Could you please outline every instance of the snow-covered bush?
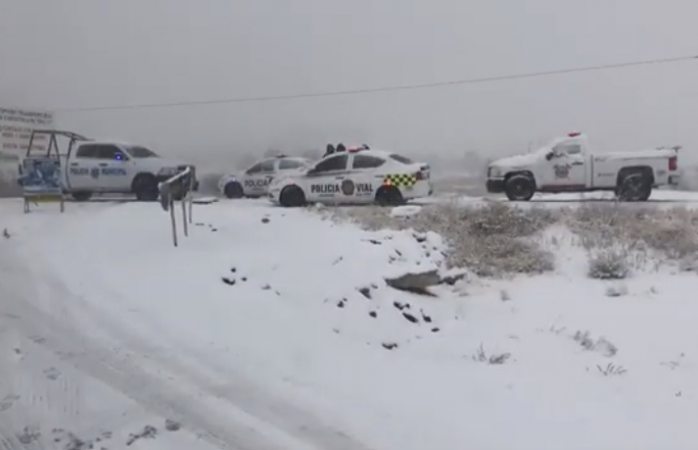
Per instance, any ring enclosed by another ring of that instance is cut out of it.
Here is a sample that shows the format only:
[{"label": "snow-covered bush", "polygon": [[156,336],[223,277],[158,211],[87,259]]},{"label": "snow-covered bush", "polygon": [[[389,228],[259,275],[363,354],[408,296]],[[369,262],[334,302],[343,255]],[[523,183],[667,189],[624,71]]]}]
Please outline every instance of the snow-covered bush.
[{"label": "snow-covered bush", "polygon": [[625,279],[629,273],[627,254],[614,250],[603,251],[592,257],[589,262],[589,270],[588,274],[590,278],[608,280],[612,280]]},{"label": "snow-covered bush", "polygon": [[624,284],[613,284],[608,286],[606,290],[606,297],[620,297],[624,296],[628,294],[628,287]]},{"label": "snow-covered bush", "polygon": [[579,207],[571,214],[566,215],[568,226],[581,237],[582,243],[586,249],[606,248],[613,246],[624,246],[630,251],[643,251],[650,249],[657,251],[672,259],[677,259],[693,254],[698,254],[698,212],[681,207],[668,210],[644,208],[640,209],[627,205],[608,204]]}]

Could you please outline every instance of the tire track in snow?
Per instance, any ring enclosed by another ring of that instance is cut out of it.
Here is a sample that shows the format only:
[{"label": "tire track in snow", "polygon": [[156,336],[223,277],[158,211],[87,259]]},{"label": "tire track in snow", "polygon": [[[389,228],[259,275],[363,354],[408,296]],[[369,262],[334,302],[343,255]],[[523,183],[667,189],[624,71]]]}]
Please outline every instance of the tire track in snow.
[{"label": "tire track in snow", "polygon": [[[172,418],[192,428],[206,441],[222,449],[309,449],[366,450],[367,448],[344,434],[324,425],[317,419],[296,408],[274,400],[251,384],[233,379],[224,391],[219,384],[187,365],[154,357],[135,361],[127,354],[115,358],[111,350],[93,344],[70,325],[78,325],[68,314],[65,305],[70,302],[102,327],[114,338],[137,354],[143,345],[81,299],[75,297],[60,281],[52,279],[47,273],[35,272],[43,282],[42,294],[51,296],[50,305],[64,305],[51,308],[53,314],[46,314],[26,300],[30,296],[16,290],[10,297],[11,310],[25,336],[36,336],[35,343],[46,348],[81,371],[101,381],[165,418]],[[61,317],[62,321],[56,321],[55,316]],[[68,412],[79,414],[77,410]]]}]

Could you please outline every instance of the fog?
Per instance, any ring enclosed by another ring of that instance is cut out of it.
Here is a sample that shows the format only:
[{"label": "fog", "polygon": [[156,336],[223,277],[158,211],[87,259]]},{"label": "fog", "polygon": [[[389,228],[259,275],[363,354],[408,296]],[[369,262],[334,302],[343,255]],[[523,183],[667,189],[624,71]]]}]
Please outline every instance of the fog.
[{"label": "fog", "polygon": [[334,97],[165,108],[71,112],[70,108],[206,100],[354,89],[469,78],[698,54],[698,29],[694,26],[698,5],[694,0],[469,0],[362,0],[230,1],[125,0],[106,2],[90,0],[0,0],[0,105],[55,110],[58,126],[96,137],[110,137],[147,144],[161,153],[182,156],[202,165],[220,168],[274,148],[290,153],[320,149],[328,142],[364,143],[443,161],[456,160],[467,166],[466,152],[477,152],[485,158],[523,151],[571,129],[585,131],[599,149],[617,150],[683,143],[683,159],[696,160],[694,123],[698,114],[698,61],[430,89]]}]

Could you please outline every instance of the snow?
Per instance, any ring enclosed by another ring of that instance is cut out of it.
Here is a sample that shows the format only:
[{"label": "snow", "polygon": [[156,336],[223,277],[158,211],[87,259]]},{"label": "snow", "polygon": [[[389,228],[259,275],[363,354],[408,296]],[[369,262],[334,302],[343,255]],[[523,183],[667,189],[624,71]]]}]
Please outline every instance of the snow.
[{"label": "snow", "polygon": [[[510,202],[504,194],[488,194],[483,196],[463,195],[455,195],[451,193],[440,193],[434,196],[410,201],[414,206],[436,204],[450,203],[454,202],[463,206],[477,206],[491,201],[507,203],[519,207],[547,207],[552,208],[561,207],[575,207],[586,204],[607,204],[617,202],[613,192],[605,191],[594,191],[590,192],[556,193],[536,193],[529,202]],[[662,208],[685,207],[693,209],[698,208],[698,192],[667,189],[654,189],[650,198],[647,202],[639,202],[625,205],[639,208],[656,207]]]},{"label": "snow", "polygon": [[[89,440],[110,430],[109,449],[126,448],[127,437],[149,425],[159,428],[155,438],[138,440],[129,448],[428,449],[693,449],[698,439],[698,386],[696,304],[689,292],[696,288],[696,275],[669,268],[639,273],[621,283],[628,294],[611,298],[605,294],[610,283],[586,279],[587,256],[564,227],[550,228],[539,240],[558,257],[554,274],[498,280],[469,277],[455,285],[433,288],[438,297],[419,296],[387,288],[383,278],[416,269],[442,268],[444,242],[433,232],[417,238],[411,231],[364,231],[349,223],[335,223],[307,210],[274,208],[263,200],[223,201],[194,207],[194,225],[177,248],[172,247],[168,216],[157,203],[70,203],[62,215],[51,205],[44,205],[25,216],[18,200],[0,202],[0,228],[7,228],[11,238],[0,238],[0,440],[22,448],[23,427],[38,431],[45,448],[52,443],[52,429],[63,429]],[[480,349],[489,357],[509,353],[509,359],[498,365],[477,360]],[[164,429],[165,418],[182,423],[182,429],[171,433]],[[666,200],[693,201],[667,191]],[[403,312],[418,318],[418,324],[407,321]],[[392,351],[382,345],[398,344]]]},{"label": "snow", "polygon": [[390,215],[393,217],[408,217],[413,216],[417,214],[421,211],[421,207],[417,205],[403,205],[405,206],[400,206],[392,208]]}]

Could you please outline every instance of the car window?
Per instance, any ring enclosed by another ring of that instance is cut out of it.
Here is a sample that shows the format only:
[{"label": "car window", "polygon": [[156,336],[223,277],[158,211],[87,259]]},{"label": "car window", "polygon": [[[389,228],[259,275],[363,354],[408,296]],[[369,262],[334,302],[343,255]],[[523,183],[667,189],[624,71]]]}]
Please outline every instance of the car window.
[{"label": "car window", "polygon": [[282,159],[280,162],[279,169],[282,170],[295,169],[303,167],[305,165],[302,161],[290,159]]},{"label": "car window", "polygon": [[391,154],[390,157],[394,160],[404,164],[413,164],[414,162],[410,159],[406,157],[396,154]]},{"label": "car window", "polygon": [[365,154],[355,154],[352,166],[354,169],[371,168],[375,168],[380,166],[385,163],[385,160],[381,158]]},{"label": "car window", "polygon": [[254,165],[246,171],[246,174],[253,174],[258,173],[262,171],[262,163],[258,163]]},{"label": "car window", "polygon": [[318,163],[314,168],[313,173],[319,173],[333,171],[341,170],[345,170],[347,165],[348,157],[345,153],[341,155],[337,155],[326,159]]},{"label": "car window", "polygon": [[575,145],[570,145],[566,147],[566,152],[569,154],[580,154],[582,149],[580,144],[573,144]]},{"label": "car window", "polygon": [[98,146],[91,144],[87,144],[85,145],[81,145],[78,149],[76,153],[76,158],[96,158],[97,154]]},{"label": "car window", "polygon": [[158,155],[154,152],[144,147],[136,146],[128,148],[128,153],[135,158],[144,158],[157,157]]},{"label": "car window", "polygon": [[261,163],[261,171],[264,172],[271,172],[274,170],[274,166],[275,160],[266,160]]},{"label": "car window", "polygon": [[127,158],[123,151],[117,147],[113,145],[97,145],[97,158],[104,160],[118,160],[116,161],[126,160]]}]

